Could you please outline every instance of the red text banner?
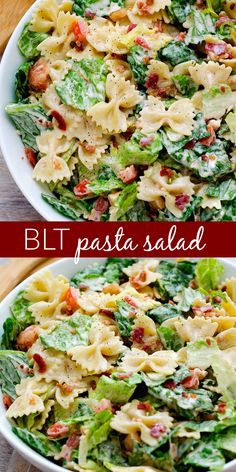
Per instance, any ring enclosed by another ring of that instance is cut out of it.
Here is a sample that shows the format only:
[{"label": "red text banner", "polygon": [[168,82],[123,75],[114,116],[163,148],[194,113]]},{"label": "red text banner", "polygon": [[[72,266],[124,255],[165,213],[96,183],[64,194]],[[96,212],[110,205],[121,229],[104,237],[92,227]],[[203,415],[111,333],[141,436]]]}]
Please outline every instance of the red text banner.
[{"label": "red text banner", "polygon": [[236,240],[236,224],[231,222],[223,223],[199,223],[195,222],[175,223],[150,223],[140,222],[134,223],[130,222],[124,223],[117,222],[101,223],[84,223],[34,222],[30,223],[20,222],[0,222],[0,257],[74,257],[76,262],[82,257],[197,257],[229,257],[235,256]]}]

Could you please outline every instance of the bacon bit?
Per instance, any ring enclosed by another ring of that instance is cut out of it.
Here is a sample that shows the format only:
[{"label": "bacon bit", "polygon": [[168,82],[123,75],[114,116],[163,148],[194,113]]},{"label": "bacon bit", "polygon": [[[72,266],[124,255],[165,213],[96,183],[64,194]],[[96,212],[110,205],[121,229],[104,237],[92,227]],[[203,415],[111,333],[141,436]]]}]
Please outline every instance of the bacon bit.
[{"label": "bacon bit", "polygon": [[145,271],[141,271],[137,276],[131,276],[130,279],[130,284],[137,290],[139,290],[144,284],[146,280],[147,275]]},{"label": "bacon bit", "polygon": [[222,24],[226,23],[230,23],[235,24],[236,22],[236,20],[231,18],[224,14],[226,13],[223,12],[219,14],[219,18],[216,22],[215,24],[216,28],[220,28]]},{"label": "bacon bit", "polygon": [[38,364],[39,369],[39,373],[43,373],[42,374],[46,372],[47,368],[47,367],[46,363],[40,354],[36,353],[33,356],[34,361]]},{"label": "bacon bit", "polygon": [[145,49],[150,50],[151,48],[150,46],[145,39],[139,36],[138,36],[134,39],[134,43],[144,48]]},{"label": "bacon bit", "polygon": [[132,373],[118,373],[117,376],[118,378],[122,380],[122,379],[126,379],[131,377],[132,375]]},{"label": "bacon bit", "polygon": [[112,404],[110,400],[103,398],[98,404],[93,406],[93,411],[96,413],[98,413],[108,409],[111,410],[112,410]]},{"label": "bacon bit", "polygon": [[193,375],[188,377],[181,381],[181,384],[184,388],[189,389],[197,389],[199,386],[199,379],[196,373],[194,371]]},{"label": "bacon bit", "polygon": [[101,221],[102,213],[98,211],[93,208],[88,218],[88,220],[96,222],[100,222]]},{"label": "bacon bit", "polygon": [[46,61],[42,58],[41,58],[30,68],[28,76],[29,84],[32,89],[36,91],[45,92],[47,88],[48,83],[49,71],[49,67]]},{"label": "bacon bit", "polygon": [[99,312],[99,314],[110,317],[110,318],[114,319],[115,317],[114,318],[114,313],[111,311],[107,309],[101,309]]},{"label": "bacon bit", "polygon": [[222,302],[222,298],[219,296],[214,296],[212,299],[213,302],[219,304]]},{"label": "bacon bit", "polygon": [[212,339],[207,338],[206,337],[206,342],[210,347],[212,343],[211,340]]},{"label": "bacon bit", "polygon": [[139,403],[137,407],[137,409],[145,411],[150,413],[150,411],[151,413],[153,409],[151,405],[147,402],[142,402],[144,403]]},{"label": "bacon bit", "polygon": [[219,403],[217,407],[217,411],[220,413],[225,413],[226,409],[226,404],[224,403]]},{"label": "bacon bit", "polygon": [[212,126],[208,124],[207,127],[207,129],[210,134],[210,136],[205,138],[200,139],[199,142],[201,144],[206,146],[210,146],[215,143],[216,137],[215,132]]},{"label": "bacon bit", "polygon": [[66,122],[65,121],[63,117],[60,113],[55,110],[54,109],[51,113],[51,114],[56,120],[58,124],[58,128],[61,130],[65,131],[67,128]]},{"label": "bacon bit", "polygon": [[157,89],[159,78],[158,74],[156,73],[151,73],[147,78],[145,84],[146,88],[149,89]]},{"label": "bacon bit", "polygon": [[206,376],[207,375],[207,371],[205,371],[199,368],[196,368],[192,370],[190,368],[190,372],[191,372],[196,375],[197,375],[197,376],[199,380],[203,380]]},{"label": "bacon bit", "polygon": [[189,283],[189,287],[195,289],[197,288],[197,285],[195,280],[193,280]]},{"label": "bacon bit", "polygon": [[205,49],[207,53],[212,53],[217,56],[220,56],[225,54],[228,52],[227,48],[227,44],[225,43],[208,43],[205,45]]},{"label": "bacon bit", "polygon": [[31,348],[31,347],[39,337],[39,327],[36,325],[30,325],[19,334],[17,338],[17,346],[18,346],[20,350],[25,351]]},{"label": "bacon bit", "polygon": [[75,39],[77,45],[80,46],[86,39],[87,35],[89,32],[89,28],[86,22],[84,21],[78,21],[73,24],[72,29]]},{"label": "bacon bit", "polygon": [[128,26],[127,30],[127,34],[128,33],[133,30],[133,29],[137,27],[137,24],[132,23]]},{"label": "bacon bit", "polygon": [[163,21],[161,20],[157,20],[154,25],[156,30],[161,33],[163,32]]},{"label": "bacon bit", "polygon": [[177,383],[176,382],[171,380],[168,380],[164,383],[164,387],[172,390],[173,389],[177,387]]},{"label": "bacon bit", "polygon": [[69,427],[65,425],[59,423],[55,423],[47,429],[47,434],[50,439],[54,439],[64,437],[69,431]]},{"label": "bacon bit", "polygon": [[196,144],[195,140],[191,140],[191,141],[186,144],[185,144],[184,148],[187,149],[194,149],[195,144]]},{"label": "bacon bit", "polygon": [[202,155],[201,158],[204,162],[208,162],[209,160],[209,156],[205,155]]},{"label": "bacon bit", "polygon": [[150,431],[150,435],[155,438],[158,439],[162,436],[167,432],[167,430],[166,426],[162,425],[161,423],[157,423],[152,427]]},{"label": "bacon bit", "polygon": [[203,306],[193,306],[192,309],[193,312],[202,313],[202,314],[207,313],[212,311],[212,306],[210,305],[207,305]]},{"label": "bacon bit", "polygon": [[106,294],[107,293],[111,294],[112,295],[118,295],[120,292],[120,288],[118,284],[116,283],[112,283],[107,285],[102,289],[102,292]]},{"label": "bacon bit", "polygon": [[86,179],[83,179],[80,183],[75,186],[73,191],[74,191],[75,196],[79,197],[79,198],[83,197],[88,194],[89,194],[89,192],[86,186],[92,182]]},{"label": "bacon bit", "polygon": [[122,181],[123,183],[128,184],[132,183],[137,177],[138,176],[138,172],[134,165],[133,165],[126,167],[126,168],[118,173],[119,177]]},{"label": "bacon bit", "polygon": [[182,392],[182,397],[187,398],[189,398],[190,395],[186,392]]},{"label": "bacon bit", "polygon": [[140,139],[139,144],[141,147],[145,147],[151,144],[154,140],[154,136],[150,135],[151,136],[147,136]]},{"label": "bacon bit", "polygon": [[88,9],[86,9],[84,13],[84,15],[85,17],[93,19],[96,15],[95,13]]},{"label": "bacon bit", "polygon": [[79,446],[80,442],[80,437],[77,433],[73,433],[68,439],[66,443],[67,446],[73,449],[77,448]]},{"label": "bacon bit", "polygon": [[178,41],[183,42],[185,40],[186,32],[180,32],[178,36]]},{"label": "bacon bit", "polygon": [[32,166],[34,168],[37,163],[37,160],[35,152],[30,148],[26,147],[24,148],[25,154],[28,160]]},{"label": "bacon bit", "polygon": [[175,172],[171,169],[167,167],[163,166],[160,171],[160,176],[166,176],[170,179],[172,179],[174,176]]},{"label": "bacon bit", "polygon": [[83,145],[84,149],[89,153],[92,154],[96,151],[96,147],[87,143]]},{"label": "bacon bit", "polygon": [[72,393],[73,389],[72,387],[65,383],[60,384],[59,382],[57,385],[63,393],[63,394],[68,395],[71,393]]},{"label": "bacon bit", "polygon": [[79,289],[82,291],[84,291],[88,290],[89,287],[84,283],[80,283],[79,285]]},{"label": "bacon bit", "polygon": [[8,395],[7,394],[3,394],[2,397],[3,403],[7,410],[12,404],[13,402],[13,399]]},{"label": "bacon bit", "polygon": [[124,297],[124,301],[134,308],[138,308],[138,306],[136,302],[132,297],[127,295],[127,296]]},{"label": "bacon bit", "polygon": [[143,344],[143,340],[145,332],[143,327],[137,327],[132,331],[132,335],[131,337],[133,342],[135,342],[139,344]]},{"label": "bacon bit", "polygon": [[67,290],[65,298],[66,303],[69,310],[73,311],[73,310],[78,308],[78,304],[77,302],[79,295],[79,290],[73,287],[69,287]]},{"label": "bacon bit", "polygon": [[103,197],[99,197],[96,201],[94,207],[95,210],[101,212],[101,213],[105,213],[108,209],[109,208],[109,204],[108,200]]},{"label": "bacon bit", "polygon": [[184,211],[186,207],[190,201],[190,196],[186,194],[182,193],[175,197],[175,203],[176,207],[180,209],[182,211]]}]

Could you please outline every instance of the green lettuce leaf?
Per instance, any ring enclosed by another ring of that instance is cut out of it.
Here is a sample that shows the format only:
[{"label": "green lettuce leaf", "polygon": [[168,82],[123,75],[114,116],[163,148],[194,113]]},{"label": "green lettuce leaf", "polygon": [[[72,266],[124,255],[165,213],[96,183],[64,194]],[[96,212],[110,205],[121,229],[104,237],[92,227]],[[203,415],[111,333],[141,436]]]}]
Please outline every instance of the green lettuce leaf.
[{"label": "green lettuce leaf", "polygon": [[183,340],[175,330],[166,326],[160,326],[157,330],[157,332],[164,347],[168,350],[172,350],[177,351],[180,349],[184,346],[184,342]]},{"label": "green lettuce leaf", "polygon": [[82,424],[92,419],[94,414],[92,410],[82,401],[80,401],[76,410],[77,411],[72,412],[72,414],[69,413],[69,415],[62,419],[59,414],[57,421],[61,424],[68,425],[66,426],[71,426],[82,423]]},{"label": "green lettuce leaf", "polygon": [[29,27],[29,23],[27,23],[24,28],[22,32],[18,41],[18,46],[20,51],[27,59],[31,59],[36,58],[40,55],[40,53],[37,48],[40,43],[47,39],[49,35],[46,33],[35,32],[30,30]]},{"label": "green lettuce leaf", "polygon": [[40,454],[45,457],[52,457],[60,452],[61,448],[60,442],[55,440],[49,440],[46,435],[39,432],[32,433],[25,429],[14,426],[12,429],[15,434],[30,447]]},{"label": "green lettuce leaf", "polygon": [[208,291],[210,289],[216,289],[219,284],[221,276],[224,272],[224,268],[223,264],[219,260],[212,258],[205,258],[197,262],[196,269],[196,274],[198,286]]},{"label": "green lettuce leaf", "polygon": [[183,42],[177,41],[172,41],[166,46],[160,50],[158,55],[160,60],[169,62],[173,67],[181,63],[186,62],[192,60],[198,62],[198,59],[194,52],[187,46]]},{"label": "green lettuce leaf", "polygon": [[20,102],[24,100],[28,97],[29,93],[29,86],[28,75],[29,71],[33,64],[33,61],[28,61],[21,64],[16,73],[15,92],[16,99],[19,103]]},{"label": "green lettuce leaf", "polygon": [[182,292],[178,295],[178,297],[180,300],[178,304],[178,309],[184,312],[188,312],[190,309],[195,299],[203,299],[205,298],[203,294],[197,290],[195,290],[190,287],[187,288],[184,288]]},{"label": "green lettuce leaf", "polygon": [[188,343],[186,349],[187,361],[187,365],[191,367],[192,368],[197,368],[200,364],[204,370],[209,368],[211,364],[211,360],[213,355],[218,352],[218,347],[216,341],[212,339],[210,344],[209,344],[202,340],[198,340],[193,343]]},{"label": "green lettuce leaf", "polygon": [[20,291],[13,302],[11,303],[10,308],[11,316],[6,319],[3,325],[3,333],[1,345],[3,349],[10,349],[14,347],[18,335],[22,331],[29,326],[34,323],[34,319],[31,312],[28,309],[31,304],[28,300],[24,297],[25,293],[24,291]]},{"label": "green lettuce leaf", "polygon": [[233,102],[233,93],[230,86],[225,84],[219,84],[212,87],[208,90],[202,92],[202,105],[203,115],[206,120],[213,119],[211,118],[217,119],[222,117],[228,109],[232,106]]},{"label": "green lettuce leaf", "polygon": [[135,391],[138,384],[142,382],[141,375],[135,374],[130,377],[124,380],[120,380],[114,376],[110,377],[105,376],[101,376],[96,386],[96,389],[92,393],[91,397],[99,400],[106,399],[110,400],[113,404],[123,404],[127,403]]},{"label": "green lettuce leaf", "polygon": [[12,400],[15,400],[17,396],[15,390],[15,386],[21,382],[21,380],[29,376],[29,365],[28,360],[25,353],[18,351],[2,350],[0,353],[0,386],[3,393],[10,396]]},{"label": "green lettuce leaf", "polygon": [[194,0],[172,0],[169,9],[171,13],[174,18],[174,20],[180,23],[184,23],[191,10],[191,6],[194,2]]},{"label": "green lettuce leaf", "polygon": [[125,337],[130,337],[131,334],[134,321],[134,317],[132,315],[130,318],[130,314],[135,313],[135,309],[125,301],[121,300],[121,301],[117,302],[117,306],[118,310],[115,314],[115,318],[118,325],[120,336]]},{"label": "green lettuce leaf", "polygon": [[71,279],[70,283],[72,286],[77,288],[81,283],[85,285],[92,290],[96,291],[100,291],[106,284],[110,284],[115,282],[120,283],[125,280],[127,280],[127,276],[123,273],[123,269],[133,264],[137,261],[136,259],[116,258],[110,258],[103,264],[88,266],[88,267],[76,273]]},{"label": "green lettuce leaf", "polygon": [[123,457],[123,453],[120,438],[116,435],[110,434],[107,441],[104,442],[96,447],[92,452],[92,458],[104,464],[106,462],[125,467],[127,464],[125,458]]},{"label": "green lettuce leaf", "polygon": [[118,189],[122,189],[124,186],[123,182],[118,178],[113,170],[106,165],[102,165],[98,171],[97,178],[93,179],[93,180],[88,186],[88,190],[92,192],[93,194],[98,195],[103,194],[107,194],[114,190]]},{"label": "green lettuce leaf", "polygon": [[[145,85],[146,78],[148,69],[148,60],[150,57],[150,52],[152,57],[152,52],[138,45],[135,45],[131,47],[127,56],[127,60],[129,64],[133,74],[136,83],[142,86]],[[147,59],[147,61],[144,60]]]},{"label": "green lettuce leaf", "polygon": [[175,264],[171,262],[167,261],[161,261],[158,267],[158,271],[162,276],[162,278],[157,280],[156,284],[161,297],[165,299],[174,298],[178,292],[182,291],[184,287],[188,287],[190,281],[194,278],[195,272],[195,263],[190,262],[186,261]]},{"label": "green lettuce leaf", "polygon": [[178,316],[182,316],[180,311],[176,305],[168,304],[163,304],[147,312],[147,315],[151,317],[155,323],[161,324],[165,321],[169,319],[174,318]]},{"label": "green lettuce leaf", "polygon": [[62,102],[77,109],[83,110],[87,110],[97,103],[105,100],[105,86],[107,73],[107,69],[104,60],[95,58],[91,59],[83,59],[77,62],[75,61],[70,61],[72,68],[66,75],[56,86],[56,91]]},{"label": "green lettuce leaf", "polygon": [[64,202],[57,198],[57,197],[42,193],[41,196],[43,200],[51,206],[58,212],[64,216],[70,219],[77,221],[82,221],[83,219],[81,216],[83,211],[79,211],[75,209],[69,204]]},{"label": "green lettuce leaf", "polygon": [[178,91],[184,96],[190,98],[195,94],[198,89],[198,88],[193,80],[189,76],[179,74],[181,75],[178,75],[172,76],[172,79]]},{"label": "green lettuce leaf", "polygon": [[135,131],[130,140],[120,146],[117,153],[117,157],[122,167],[125,167],[133,164],[140,165],[148,165],[153,163],[157,160],[159,152],[162,148],[162,141],[160,133],[154,133],[147,136],[153,136],[153,141],[149,145],[141,147],[140,142],[143,138],[147,137],[139,131]]},{"label": "green lettuce leaf", "polygon": [[211,365],[218,384],[218,390],[222,395],[222,401],[225,402],[236,401],[236,374],[235,370],[231,364],[227,360],[222,357],[220,350],[211,355]]},{"label": "green lettuce leaf", "polygon": [[97,0],[99,1],[93,0],[74,0],[73,9],[73,11],[77,14],[75,15],[81,16],[85,15],[86,18],[86,11],[92,12],[93,13],[97,16],[107,16],[111,14],[113,12],[118,10],[122,7],[124,6],[124,0]]},{"label": "green lettuce leaf", "polygon": [[90,450],[94,448],[96,446],[106,441],[111,430],[110,423],[111,420],[113,416],[110,410],[105,410],[103,411],[95,414],[92,420],[86,423],[86,427],[88,431],[87,433],[87,437],[88,445]]},{"label": "green lettuce leaf", "polygon": [[45,347],[54,349],[59,351],[66,352],[70,349],[76,346],[81,345],[88,345],[88,336],[91,326],[91,317],[86,315],[76,314],[72,316],[67,320],[61,323],[49,334],[40,337],[41,342],[43,343]]},{"label": "green lettuce leaf", "polygon": [[126,213],[132,209],[137,200],[137,182],[134,182],[130,184],[127,184],[121,192],[116,200],[114,205],[115,209],[115,213],[117,220],[121,220],[122,218]]},{"label": "green lettuce leaf", "polygon": [[146,203],[146,202],[141,201],[137,201],[133,206],[134,207],[130,208],[122,218],[122,221],[151,221],[150,213],[150,209]]},{"label": "green lettuce leaf", "polygon": [[50,120],[49,116],[45,113],[44,109],[38,104],[29,104],[13,103],[6,106],[6,111],[9,116],[13,122],[21,138],[24,145],[32,149],[36,152],[38,151],[38,147],[36,141],[36,137],[40,135],[43,131],[44,133],[46,127],[50,126]]},{"label": "green lettuce leaf", "polygon": [[194,467],[199,467],[205,469],[203,470],[221,471],[225,464],[225,460],[223,455],[213,442],[201,442],[193,451],[188,453],[184,460],[184,465],[190,465]]},{"label": "green lettuce leaf", "polygon": [[213,16],[198,9],[192,8],[187,20],[191,25],[185,38],[185,44],[198,44],[204,41],[205,37],[211,34],[215,34],[216,32],[215,24],[216,20]]},{"label": "green lettuce leaf", "polygon": [[235,426],[233,426],[220,433],[219,433],[215,436],[215,440],[218,448],[233,454],[236,455],[236,441]]},{"label": "green lettuce leaf", "polygon": [[216,209],[211,209],[213,210],[206,208],[207,209],[202,209],[200,213],[200,220],[203,221],[236,221],[236,201],[231,201],[233,202],[228,202],[222,205],[222,208],[218,210]]},{"label": "green lettuce leaf", "polygon": [[212,197],[218,198],[222,201],[231,201],[236,199],[236,180],[235,178],[231,178],[221,182],[216,185],[210,184],[207,188],[205,192],[206,195]]}]

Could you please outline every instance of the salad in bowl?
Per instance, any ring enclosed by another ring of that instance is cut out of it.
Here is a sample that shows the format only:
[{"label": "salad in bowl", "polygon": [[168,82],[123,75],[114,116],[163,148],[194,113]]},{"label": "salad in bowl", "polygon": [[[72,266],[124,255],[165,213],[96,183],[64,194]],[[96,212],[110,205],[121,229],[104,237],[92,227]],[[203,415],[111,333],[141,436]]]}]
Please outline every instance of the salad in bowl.
[{"label": "salad in bowl", "polygon": [[14,103],[6,105],[6,112],[21,137],[25,152],[32,169],[32,178],[42,186],[41,198],[65,217],[75,220],[108,221],[234,221],[236,217],[235,149],[236,139],[235,123],[236,83],[236,5],[230,0],[73,0],[39,0],[18,37],[18,47],[23,60],[16,72]]},{"label": "salad in bowl", "polygon": [[44,269],[24,282],[3,304],[5,311],[0,354],[0,383],[2,392],[1,431],[10,442],[37,466],[45,471],[58,471],[62,468],[82,472],[189,472],[235,470],[236,460],[235,436],[236,432],[236,291],[235,266],[226,260],[204,259],[196,261],[109,259],[89,266],[84,264],[77,273],[71,260],[52,265],[52,271]]}]

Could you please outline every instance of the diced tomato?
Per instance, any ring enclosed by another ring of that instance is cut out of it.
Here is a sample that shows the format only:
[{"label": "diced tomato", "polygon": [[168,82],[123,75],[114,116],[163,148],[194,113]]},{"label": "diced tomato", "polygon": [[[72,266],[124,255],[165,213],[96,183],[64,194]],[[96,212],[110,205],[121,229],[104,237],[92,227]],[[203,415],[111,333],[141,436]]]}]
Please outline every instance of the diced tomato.
[{"label": "diced tomato", "polygon": [[89,180],[85,179],[84,178],[81,182],[74,187],[74,193],[77,197],[81,198],[88,194],[89,192],[87,188],[87,185],[91,183]]},{"label": "diced tomato", "polygon": [[144,48],[145,49],[150,50],[151,48],[150,46],[145,39],[139,36],[137,36],[134,40],[135,44],[136,44]]},{"label": "diced tomato", "polygon": [[186,32],[180,32],[178,36],[178,41],[183,42],[185,40]]},{"label": "diced tomato", "polygon": [[49,71],[49,67],[45,59],[41,58],[30,68],[28,76],[30,86],[33,90],[38,91],[44,92],[46,89],[48,85]]},{"label": "diced tomato", "polygon": [[182,193],[175,197],[175,203],[176,207],[180,209],[182,211],[184,211],[186,207],[190,201],[190,196],[186,194]]},{"label": "diced tomato", "polygon": [[147,275],[145,271],[141,271],[137,276],[131,276],[130,279],[130,284],[137,290],[138,290],[143,287],[146,280]]},{"label": "diced tomato", "polygon": [[119,176],[123,183],[128,184],[132,183],[137,177],[138,176],[138,172],[134,165],[132,165],[125,168],[125,169],[119,172]]},{"label": "diced tomato", "polygon": [[154,136],[152,135],[148,135],[150,136],[146,136],[140,139],[139,145],[142,147],[144,147],[149,146],[154,140]]},{"label": "diced tomato", "polygon": [[137,24],[132,23],[128,26],[127,33],[131,31],[138,26],[137,25]]},{"label": "diced tomato", "polygon": [[205,49],[207,53],[212,53],[216,56],[220,56],[225,54],[228,52],[227,45],[226,43],[206,43],[205,48]]},{"label": "diced tomato", "polygon": [[226,404],[224,403],[219,403],[217,409],[219,413],[225,413],[226,409]]},{"label": "diced tomato", "polygon": [[81,45],[82,42],[86,40],[87,35],[89,32],[89,28],[86,22],[84,21],[77,21],[79,22],[75,22],[73,26],[73,33],[75,37],[75,42],[76,40],[77,45]]},{"label": "diced tomato", "polygon": [[58,128],[61,130],[65,131],[67,128],[66,122],[65,121],[63,117],[58,111],[54,110],[51,113],[51,114],[56,120],[58,124]]},{"label": "diced tomato", "polygon": [[173,170],[167,167],[163,166],[160,171],[160,176],[166,176],[171,179],[171,177],[172,179],[175,173]]},{"label": "diced tomato", "polygon": [[147,402],[142,402],[144,403],[139,403],[137,407],[137,409],[145,411],[150,413],[150,411],[151,413],[153,409],[151,405]]},{"label": "diced tomato", "polygon": [[160,423],[156,423],[151,429],[150,432],[151,436],[157,439],[158,439],[162,436],[167,432],[167,427]]},{"label": "diced tomato", "polygon": [[152,73],[147,77],[145,85],[147,89],[157,89],[159,80],[159,77],[157,73]]},{"label": "diced tomato", "polygon": [[109,204],[108,200],[103,197],[99,197],[96,201],[94,207],[94,209],[102,213],[104,213],[108,210],[109,206]]},{"label": "diced tomato", "polygon": [[13,399],[8,395],[7,394],[3,394],[2,397],[4,406],[8,409],[12,404],[13,403]]},{"label": "diced tomato", "polygon": [[139,307],[138,306],[135,300],[130,296],[125,296],[124,298],[124,302],[125,301],[131,306],[135,308]]},{"label": "diced tomato", "polygon": [[199,386],[199,379],[195,372],[190,376],[181,381],[181,384],[184,388],[189,389],[197,389]]},{"label": "diced tomato", "polygon": [[54,439],[64,437],[69,431],[69,427],[65,425],[59,423],[55,423],[47,429],[47,434],[50,439]]},{"label": "diced tomato", "polygon": [[135,328],[132,332],[132,341],[138,343],[138,344],[142,344],[143,342],[143,340],[145,332],[143,327],[139,327]]},{"label": "diced tomato", "polygon": [[184,149],[194,149],[195,144],[196,144],[195,140],[193,140],[189,141],[187,144],[186,143],[184,147],[186,148]]},{"label": "diced tomato", "polygon": [[177,384],[175,381],[171,380],[168,380],[164,383],[164,387],[172,390],[172,389],[176,388]]},{"label": "diced tomato", "polygon": [[38,338],[39,334],[39,327],[36,325],[30,325],[18,335],[17,340],[17,346],[18,346],[20,350],[25,351],[29,349],[35,342]]},{"label": "diced tomato", "polygon": [[33,358],[37,364],[39,368],[39,373],[43,374],[44,373],[46,372],[47,368],[46,362],[45,361],[41,355],[37,353],[36,352],[33,356]]},{"label": "diced tomato", "polygon": [[73,310],[78,308],[78,304],[77,302],[79,294],[79,293],[78,289],[71,287],[67,290],[65,299],[69,310]]},{"label": "diced tomato", "polygon": [[37,160],[35,152],[30,148],[29,147],[25,147],[24,150],[25,150],[25,154],[28,160],[32,166],[33,168],[37,164]]},{"label": "diced tomato", "polygon": [[212,126],[208,124],[207,127],[207,129],[210,134],[210,136],[205,138],[200,139],[199,142],[201,144],[206,146],[210,146],[215,143],[216,137],[215,132]]}]

